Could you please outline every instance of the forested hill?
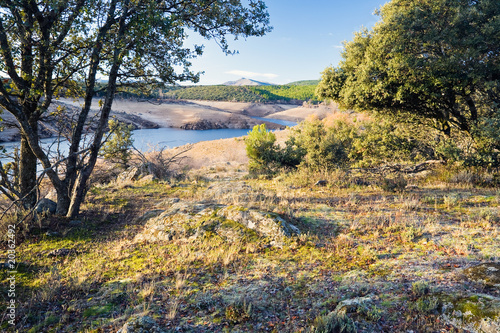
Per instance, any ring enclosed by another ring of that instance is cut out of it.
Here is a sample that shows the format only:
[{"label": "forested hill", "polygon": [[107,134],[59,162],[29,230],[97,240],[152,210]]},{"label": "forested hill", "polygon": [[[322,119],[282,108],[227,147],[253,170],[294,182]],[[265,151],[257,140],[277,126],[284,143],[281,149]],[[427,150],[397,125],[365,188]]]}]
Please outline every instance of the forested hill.
[{"label": "forested hill", "polygon": [[313,102],[318,102],[318,99],[315,95],[315,91],[318,81],[302,81],[285,85],[255,86],[227,86],[223,85],[201,86],[173,87],[162,91],[161,97],[165,98],[174,99],[204,100],[219,101],[253,102],[268,103],[288,103],[308,101]]}]

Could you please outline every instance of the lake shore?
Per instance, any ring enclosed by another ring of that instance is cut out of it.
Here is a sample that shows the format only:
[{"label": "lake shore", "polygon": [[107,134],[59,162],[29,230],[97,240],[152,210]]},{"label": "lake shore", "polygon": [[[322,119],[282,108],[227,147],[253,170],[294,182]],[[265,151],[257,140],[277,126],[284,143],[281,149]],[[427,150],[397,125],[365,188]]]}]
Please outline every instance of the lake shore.
[{"label": "lake shore", "polygon": [[[332,106],[300,106],[289,104],[268,104],[237,102],[200,101],[184,100],[142,100],[117,98],[114,103],[111,116],[122,122],[132,125],[135,129],[158,128],[177,128],[191,130],[222,129],[249,129],[258,124],[265,123],[269,129],[282,129],[286,126],[253,118],[251,117],[259,117],[299,122],[312,115],[322,118],[337,109]],[[45,138],[58,135],[57,123],[63,118],[68,122],[78,111],[83,101],[71,99],[61,99],[54,103],[49,112],[53,112],[58,106],[64,107],[65,113],[46,117],[46,121],[42,122],[40,128],[40,137]],[[19,131],[16,126],[15,118],[9,112],[4,112],[1,116],[3,120],[4,130],[0,132],[0,142],[20,141]],[[94,99],[91,118],[98,112],[98,99]],[[92,131],[94,127],[90,123],[87,130]]]}]

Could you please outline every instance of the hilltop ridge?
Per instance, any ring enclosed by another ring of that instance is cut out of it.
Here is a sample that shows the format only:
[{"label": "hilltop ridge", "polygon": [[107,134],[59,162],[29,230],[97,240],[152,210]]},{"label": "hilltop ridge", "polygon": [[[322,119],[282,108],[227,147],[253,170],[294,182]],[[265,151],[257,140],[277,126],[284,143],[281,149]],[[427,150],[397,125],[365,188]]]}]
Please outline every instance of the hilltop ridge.
[{"label": "hilltop ridge", "polygon": [[224,83],[223,84],[223,85],[230,86],[258,86],[262,85],[267,86],[275,85],[275,84],[264,82],[246,78],[241,78],[241,79],[234,81],[228,81]]}]

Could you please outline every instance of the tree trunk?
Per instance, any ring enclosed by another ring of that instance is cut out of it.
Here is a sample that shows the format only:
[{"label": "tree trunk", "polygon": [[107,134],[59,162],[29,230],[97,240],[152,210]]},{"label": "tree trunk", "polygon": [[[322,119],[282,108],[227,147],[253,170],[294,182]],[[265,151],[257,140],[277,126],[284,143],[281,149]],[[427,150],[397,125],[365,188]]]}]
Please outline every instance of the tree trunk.
[{"label": "tree trunk", "polygon": [[[20,159],[19,163],[20,191],[24,207],[29,209],[35,206],[37,202],[37,159],[30,146],[27,138],[23,133],[21,137]],[[37,138],[38,138],[38,132],[37,134],[38,126],[36,121],[29,125],[31,125]]]},{"label": "tree trunk", "polygon": [[76,217],[79,213],[81,205],[86,197],[88,183],[87,182],[90,175],[93,170],[93,167],[89,169],[87,166],[79,175],[74,185],[73,192],[71,196],[71,201],[66,216],[72,218]]},{"label": "tree trunk", "polygon": [[56,188],[57,198],[57,205],[56,214],[58,215],[65,216],[67,213],[69,209],[71,201],[71,199],[68,193],[67,192],[67,186],[62,186],[60,190]]}]

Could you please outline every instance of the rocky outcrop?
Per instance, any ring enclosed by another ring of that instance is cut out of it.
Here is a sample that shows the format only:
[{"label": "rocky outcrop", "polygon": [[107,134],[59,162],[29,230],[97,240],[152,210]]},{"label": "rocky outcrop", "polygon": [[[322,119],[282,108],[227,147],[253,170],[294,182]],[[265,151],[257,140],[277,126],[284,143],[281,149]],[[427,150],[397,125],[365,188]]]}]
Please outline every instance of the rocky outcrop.
[{"label": "rocky outcrop", "polygon": [[237,206],[230,206],[222,209],[217,212],[217,215],[238,223],[249,229],[253,230],[262,235],[276,239],[284,237],[289,237],[300,233],[299,229],[286,221],[276,213],[263,212]]},{"label": "rocky outcrop", "polygon": [[178,201],[166,204],[165,210],[158,215],[157,209],[152,215],[149,211],[144,215],[152,218],[143,217],[139,219],[147,221],[143,231],[135,237],[135,241],[141,241],[152,242],[178,240],[192,240],[201,237],[220,237],[229,242],[258,237],[267,238],[271,245],[277,246],[283,241],[284,237],[289,237],[300,233],[299,229],[275,213],[262,212],[257,210],[236,206],[210,205],[194,202]]},{"label": "rocky outcrop", "polygon": [[159,326],[157,322],[152,318],[148,316],[139,316],[137,317],[133,317],[127,321],[127,323],[116,333],[162,333],[164,332]]},{"label": "rocky outcrop", "polygon": [[57,203],[49,199],[45,198],[42,198],[37,204],[35,208],[35,211],[40,214],[48,214],[52,215],[56,213],[57,207]]},{"label": "rocky outcrop", "polygon": [[478,265],[468,268],[464,270],[464,274],[469,280],[480,283],[488,287],[500,288],[500,263],[483,263]]},{"label": "rocky outcrop", "polygon": [[214,122],[207,120],[200,120],[196,122],[189,122],[184,124],[180,126],[181,129],[188,130],[198,130],[217,129],[224,129],[229,128],[227,124],[222,123],[218,122]]},{"label": "rocky outcrop", "polygon": [[475,333],[495,333],[500,332],[500,298],[484,294],[476,294],[465,297],[458,296],[441,295],[439,298],[443,305],[443,317],[446,322],[460,329]]}]

